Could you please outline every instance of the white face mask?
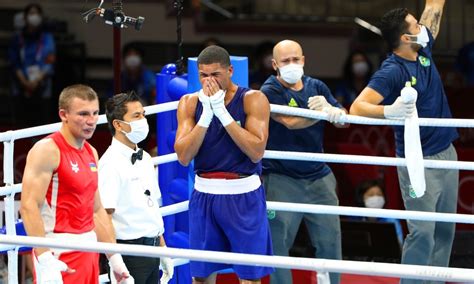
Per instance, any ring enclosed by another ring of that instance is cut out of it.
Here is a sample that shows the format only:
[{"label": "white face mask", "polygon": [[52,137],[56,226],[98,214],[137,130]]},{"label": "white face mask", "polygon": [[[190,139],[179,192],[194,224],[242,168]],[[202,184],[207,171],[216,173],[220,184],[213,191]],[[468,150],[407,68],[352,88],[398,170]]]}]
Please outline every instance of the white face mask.
[{"label": "white face mask", "polygon": [[138,67],[141,63],[141,57],[137,55],[130,55],[126,57],[124,61],[125,66],[129,68],[134,68]]},{"label": "white face mask", "polygon": [[130,122],[122,121],[123,122],[131,126],[131,131],[129,132],[128,133],[122,130],[122,131],[131,142],[136,144],[142,141],[147,137],[149,130],[149,126],[146,118]]},{"label": "white face mask", "polygon": [[367,62],[357,62],[352,65],[352,70],[355,75],[360,76],[365,76],[367,73],[369,69],[369,64],[368,66]]},{"label": "white face mask", "polygon": [[414,41],[410,41],[413,43],[419,44],[423,48],[425,48],[429,42],[429,37],[428,32],[425,26],[421,25],[421,29],[419,34],[415,35],[411,35],[409,36],[414,37],[417,39]]},{"label": "white face mask", "polygon": [[286,82],[289,84],[294,84],[298,82],[302,77],[304,74],[303,67],[304,66],[300,64],[296,64],[292,63],[279,68],[280,77]]},{"label": "white face mask", "polygon": [[27,16],[27,21],[30,25],[35,27],[39,26],[42,22],[42,17],[38,14],[32,14]]},{"label": "white face mask", "polygon": [[365,199],[364,202],[365,206],[368,208],[376,208],[380,209],[384,207],[385,201],[384,197],[382,196],[374,195],[376,196],[371,196]]}]

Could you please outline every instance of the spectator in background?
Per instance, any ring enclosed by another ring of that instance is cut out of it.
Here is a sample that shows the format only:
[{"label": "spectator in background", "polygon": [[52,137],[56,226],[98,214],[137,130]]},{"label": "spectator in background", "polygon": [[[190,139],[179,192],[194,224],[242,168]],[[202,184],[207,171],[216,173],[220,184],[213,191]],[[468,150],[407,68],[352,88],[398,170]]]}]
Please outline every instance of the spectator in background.
[{"label": "spectator in background", "polygon": [[249,77],[249,82],[250,88],[255,89],[259,89],[267,79],[269,77],[275,74],[272,64],[273,54],[273,48],[276,44],[274,42],[266,41],[259,44],[256,49],[255,56],[255,61],[253,70]]},{"label": "spectator in background", "polygon": [[369,59],[366,54],[360,51],[352,51],[348,56],[345,61],[343,69],[343,81],[336,87],[335,96],[339,103],[345,106],[349,106],[354,100],[357,96],[365,87],[368,83],[371,76],[373,67]]},{"label": "spectator in background", "polygon": [[[368,180],[359,184],[356,189],[355,196],[355,205],[358,207],[374,208],[379,209],[383,208],[386,203],[385,193],[382,184],[377,180]],[[352,219],[390,223],[394,223],[398,239],[401,245],[403,242],[403,231],[399,220],[391,218],[358,217],[354,216],[350,218]]]},{"label": "spectator in background", "polygon": [[[10,45],[8,54],[13,76],[12,85],[12,95],[18,98],[16,105],[16,113],[21,109],[22,113],[21,117],[21,123],[31,126],[48,122],[52,119],[52,103],[51,99],[52,91],[52,76],[54,72],[55,52],[55,43],[52,34],[46,31],[43,27],[43,12],[42,7],[38,4],[30,4],[25,7],[23,12],[25,25],[13,38]],[[38,109],[40,112],[40,117],[38,117]]]},{"label": "spectator in background", "polygon": [[459,71],[463,74],[465,85],[469,86],[474,87],[474,41],[467,44],[460,49],[457,58],[456,66]]},{"label": "spectator in background", "polygon": [[[133,43],[129,43],[124,46],[122,52],[123,65],[124,67],[121,76],[121,91],[124,92],[135,91],[144,101],[146,105],[154,104],[156,94],[155,73],[152,71],[143,64],[144,52],[140,47]],[[112,91],[109,96],[112,96]]]}]

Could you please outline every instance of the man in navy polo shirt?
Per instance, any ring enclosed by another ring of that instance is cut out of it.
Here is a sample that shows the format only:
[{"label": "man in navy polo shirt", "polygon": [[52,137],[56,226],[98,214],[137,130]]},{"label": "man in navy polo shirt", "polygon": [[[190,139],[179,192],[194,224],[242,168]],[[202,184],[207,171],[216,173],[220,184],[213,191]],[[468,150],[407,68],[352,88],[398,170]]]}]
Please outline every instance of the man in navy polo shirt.
[{"label": "man in navy polo shirt", "polygon": [[[411,115],[415,104],[401,101],[400,92],[408,80],[418,93],[416,104],[419,117],[436,118],[452,118],[441,80],[432,57],[432,47],[439,30],[445,0],[427,0],[425,8],[419,23],[414,16],[408,13],[407,9],[395,9],[385,14],[382,18],[380,27],[392,53],[382,64],[380,69],[373,76],[368,85],[357,98],[351,107],[351,114],[380,118],[403,119]],[[408,264],[442,266],[448,266],[454,234],[455,227],[454,223],[414,221],[408,220],[409,233],[403,247],[402,263]],[[458,187],[458,170],[436,169],[425,169],[426,191],[422,197],[416,198],[410,197],[410,182],[406,167],[398,167],[399,180],[403,199],[407,210],[456,213]],[[433,127],[420,127],[420,137],[424,159],[458,160],[452,142],[459,136],[454,128]],[[397,156],[404,157],[404,127],[394,127]],[[402,279],[401,283],[421,283],[421,281]]]},{"label": "man in navy polo shirt", "polygon": [[[273,66],[278,76],[270,76],[262,86],[261,90],[267,97],[270,103],[275,104],[317,110],[327,112],[329,121],[337,123],[345,113],[341,106],[332,95],[329,89],[322,81],[303,75],[304,57],[301,46],[297,42],[290,40],[284,40],[275,45],[273,52]],[[327,164],[319,162],[268,159],[263,161],[263,178],[268,201],[333,205],[338,205],[338,199],[336,193],[336,179]],[[334,259],[341,259],[341,248],[339,216],[334,215],[306,214],[270,210],[268,214],[272,236],[274,254],[288,256],[302,220],[305,222],[313,245],[316,249],[317,258]],[[325,122],[301,117],[276,114],[271,114],[267,150],[311,152],[318,153],[323,152],[323,135]],[[271,276],[271,284],[287,284],[292,283],[290,270],[285,269],[277,269]],[[331,273],[331,283],[339,283],[339,274]]]}]

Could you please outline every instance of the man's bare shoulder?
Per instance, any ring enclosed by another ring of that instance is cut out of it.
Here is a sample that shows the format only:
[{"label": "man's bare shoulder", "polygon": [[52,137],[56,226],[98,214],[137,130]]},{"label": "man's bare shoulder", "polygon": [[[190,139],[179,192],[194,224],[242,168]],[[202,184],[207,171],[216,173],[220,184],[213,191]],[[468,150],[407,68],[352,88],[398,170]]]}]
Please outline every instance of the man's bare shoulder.
[{"label": "man's bare shoulder", "polygon": [[30,150],[28,154],[28,158],[27,162],[37,164],[37,163],[50,166],[50,167],[55,168],[59,163],[60,155],[60,151],[57,145],[52,138],[46,138],[38,141],[34,145]]},{"label": "man's bare shoulder", "polygon": [[195,93],[190,93],[183,95],[180,99],[180,101],[190,102],[191,101],[196,101],[197,103],[198,97],[198,92],[193,92]]},{"label": "man's bare shoulder", "polygon": [[198,92],[194,92],[196,93],[191,93],[184,95],[180,98],[179,105],[178,107],[180,108],[184,108],[189,111],[190,110],[194,110],[196,107],[198,100]]},{"label": "man's bare shoulder", "polygon": [[258,90],[250,90],[245,93],[245,100],[248,101],[248,100],[255,101],[268,104],[268,100],[264,93]]},{"label": "man's bare shoulder", "polygon": [[35,143],[33,147],[32,147],[30,151],[41,152],[45,154],[46,155],[57,153],[59,153],[59,149],[57,145],[52,138],[44,138]]}]

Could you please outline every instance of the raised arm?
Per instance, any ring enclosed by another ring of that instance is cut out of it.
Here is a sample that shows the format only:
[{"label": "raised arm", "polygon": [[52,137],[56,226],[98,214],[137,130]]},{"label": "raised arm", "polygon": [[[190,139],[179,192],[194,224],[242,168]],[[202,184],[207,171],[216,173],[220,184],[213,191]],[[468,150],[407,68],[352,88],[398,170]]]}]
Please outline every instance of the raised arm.
[{"label": "raised arm", "polygon": [[226,127],[226,130],[232,139],[241,150],[255,163],[262,159],[265,149],[268,137],[268,131],[270,111],[269,103],[263,92],[252,90],[246,93],[244,100],[244,107],[247,118],[246,116],[245,128],[243,128],[234,121]]},{"label": "raised arm", "polygon": [[191,95],[186,95],[181,98],[178,106],[177,115],[178,125],[174,147],[178,156],[178,160],[182,165],[187,166],[196,155],[203,142],[207,129],[208,128],[197,125],[194,117],[195,115],[195,111],[198,100],[197,94],[189,94]]},{"label": "raised arm", "polygon": [[422,14],[419,22],[428,28],[436,40],[437,35],[438,35],[445,2],[445,0],[426,0],[425,8]]},{"label": "raised arm", "polygon": [[[20,211],[24,224],[28,236],[45,237],[44,220],[42,219],[40,210],[45,202],[46,193],[54,171],[59,164],[60,155],[59,150],[54,142],[50,139],[44,139],[35,144],[28,154],[23,177],[22,183],[21,206]],[[35,254],[38,256],[50,249],[46,248],[35,248]]]}]

